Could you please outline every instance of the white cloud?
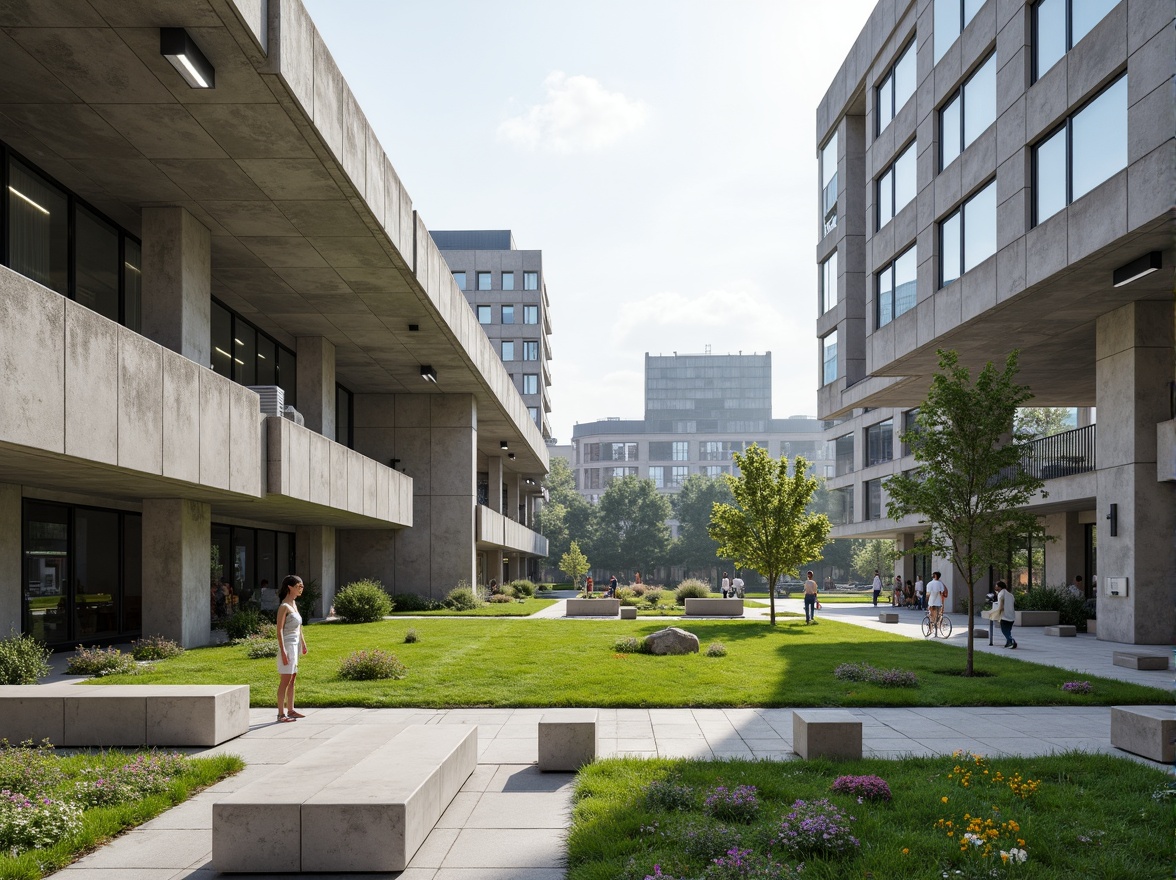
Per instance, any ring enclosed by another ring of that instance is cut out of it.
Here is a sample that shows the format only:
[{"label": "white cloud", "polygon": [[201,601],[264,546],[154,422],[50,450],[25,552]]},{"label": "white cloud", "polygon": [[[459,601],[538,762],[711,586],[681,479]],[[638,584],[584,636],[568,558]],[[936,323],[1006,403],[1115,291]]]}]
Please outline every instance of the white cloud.
[{"label": "white cloud", "polygon": [[539,149],[561,153],[590,152],[610,146],[645,124],[648,110],[644,104],[619,92],[608,92],[597,79],[583,75],[569,76],[560,71],[554,71],[543,81],[547,94],[545,101],[532,107],[524,113],[507,119],[500,124],[497,131],[498,139],[532,151]]},{"label": "white cloud", "polygon": [[672,291],[658,292],[644,298],[622,304],[613,328],[616,336],[623,339],[636,331],[648,336],[652,330],[654,335],[666,338],[693,337],[695,329],[718,343],[729,331],[743,337],[762,337],[764,329],[778,330],[787,320],[782,313],[753,287],[734,287],[727,289],[714,289],[690,295]]}]

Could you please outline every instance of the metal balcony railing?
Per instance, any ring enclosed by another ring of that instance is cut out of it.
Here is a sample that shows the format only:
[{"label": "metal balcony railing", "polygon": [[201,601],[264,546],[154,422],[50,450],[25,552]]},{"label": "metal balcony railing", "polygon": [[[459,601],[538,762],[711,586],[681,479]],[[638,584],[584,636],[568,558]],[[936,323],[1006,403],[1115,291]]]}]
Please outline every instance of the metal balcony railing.
[{"label": "metal balcony railing", "polygon": [[1041,479],[1046,480],[1093,471],[1096,467],[1096,425],[1092,425],[1067,431],[1032,441],[1025,465],[1026,469]]}]

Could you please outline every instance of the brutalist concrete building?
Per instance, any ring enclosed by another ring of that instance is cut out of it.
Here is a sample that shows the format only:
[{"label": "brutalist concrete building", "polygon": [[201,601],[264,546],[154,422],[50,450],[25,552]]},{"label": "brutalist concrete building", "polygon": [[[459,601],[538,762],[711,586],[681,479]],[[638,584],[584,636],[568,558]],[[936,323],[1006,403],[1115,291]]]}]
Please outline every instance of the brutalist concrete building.
[{"label": "brutalist concrete building", "polygon": [[[489,557],[517,573],[547,545],[528,525],[548,460],[543,435],[468,304],[309,16],[298,1],[201,0],[185,3],[94,0],[66,4],[10,3],[0,10],[0,470],[0,629],[30,632],[57,647],[159,633],[193,646],[209,641],[211,583],[226,578],[242,596],[293,571],[320,583],[326,608],[338,583],[376,576],[392,591],[440,595],[462,580],[473,582]],[[496,472],[495,489],[478,498],[478,472]]]},{"label": "brutalist concrete building", "polygon": [[[922,526],[887,519],[885,477],[915,466],[898,439],[925,392],[940,349],[955,349],[972,369],[1021,349],[1021,379],[1035,393],[1034,406],[1072,407],[1094,414],[1090,424],[1038,441],[1030,462],[1049,492],[1034,505],[1053,539],[1041,554],[1010,548],[1046,567],[1032,579],[1059,586],[1080,572],[1097,581],[1098,638],[1135,643],[1169,643],[1176,627],[1176,413],[1173,294],[1176,128],[1174,3],[1151,0],[987,0],[881,0],[817,110],[819,315],[820,412],[835,450],[834,488],[843,494],[843,517],[835,536],[890,537],[909,548]],[[945,565],[908,558],[898,569],[908,575]]]}]

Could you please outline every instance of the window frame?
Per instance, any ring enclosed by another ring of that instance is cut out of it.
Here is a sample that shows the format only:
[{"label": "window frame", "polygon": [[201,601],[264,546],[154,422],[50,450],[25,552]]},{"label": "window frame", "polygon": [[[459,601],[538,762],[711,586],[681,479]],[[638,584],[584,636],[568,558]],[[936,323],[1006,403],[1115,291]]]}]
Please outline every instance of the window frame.
[{"label": "window frame", "polygon": [[[890,261],[874,274],[875,284],[875,330],[881,329],[894,321],[903,314],[913,310],[914,306],[901,312],[897,312],[898,297],[897,292],[897,263],[909,253],[915,252],[915,281],[917,286],[918,267],[917,242],[912,242],[909,246],[898,252]],[[886,322],[881,321],[882,308],[881,278],[889,273],[890,278],[890,317]]]},{"label": "window frame", "polygon": [[[994,177],[987,180],[964,199],[938,222],[939,256],[938,264],[937,291],[942,289],[957,281],[969,271],[966,248],[967,238],[967,209],[978,197],[997,184]],[[949,281],[945,281],[944,262],[947,252],[947,243],[944,239],[944,227],[957,215],[959,219],[959,238],[957,254],[959,262],[959,275]],[[993,256],[999,250],[994,241],[994,250],[975,264]],[[994,211],[996,207],[994,194]],[[996,219],[994,215],[994,229]]]},{"label": "window frame", "polygon": [[539,290],[539,275],[538,271],[533,271],[523,270],[523,291]]},{"label": "window frame", "polygon": [[1034,84],[1046,73],[1062,60],[1073,49],[1075,44],[1079,42],[1104,20],[1117,3],[1112,3],[1094,25],[1076,41],[1073,38],[1073,0],[1060,0],[1064,3],[1063,26],[1063,53],[1044,70],[1040,70],[1038,52],[1041,43],[1040,36],[1038,10],[1044,0],[1037,0],[1031,4],[1030,17],[1030,37],[1032,46],[1030,64],[1030,85]]},{"label": "window frame", "polygon": [[[976,0],[933,0],[933,45],[932,49],[933,59],[933,64],[937,64],[947,53],[975,17],[976,12],[983,6],[983,2],[977,2],[974,8],[972,17],[965,20],[969,2],[976,2]],[[945,5],[954,3],[958,11],[958,16],[954,24],[955,29],[951,40],[943,45],[942,52],[938,48],[938,44],[935,38],[941,33],[941,25],[945,23],[938,20],[938,16],[940,1]]]},{"label": "window frame", "polygon": [[[838,327],[821,337],[821,362],[822,366],[821,373],[822,387],[837,381],[839,377],[838,364]],[[832,336],[832,375],[829,375],[828,367],[830,362],[829,351],[829,340]]]},{"label": "window frame", "polygon": [[[272,344],[277,358],[274,371],[277,385],[283,389],[285,405],[297,407],[296,389],[297,385],[297,352],[284,345],[230,308],[214,296],[210,296],[210,302],[225,311],[229,316],[230,339],[238,338],[237,323],[242,323],[256,333],[258,339],[264,339],[267,343]],[[243,384],[237,376],[237,363],[232,352],[224,353],[230,360],[230,374],[225,377],[238,384]],[[284,362],[288,356],[294,372],[288,388],[281,375]],[[212,322],[210,317],[209,333],[210,345],[210,357],[216,350],[212,336]],[[255,346],[255,356],[260,347]],[[223,374],[214,370],[219,376]]]},{"label": "window frame", "polygon": [[[839,270],[838,261],[838,249],[834,249],[826,259],[819,264],[819,280],[820,314],[824,315],[836,308],[839,302],[837,284],[837,278]],[[831,302],[829,297],[831,291],[833,298]],[[830,264],[834,270],[830,273]]]},{"label": "window frame", "polygon": [[500,311],[501,321],[502,325],[513,325],[515,322],[515,306],[512,304],[503,304]]},{"label": "window frame", "polygon": [[[500,340],[500,359],[505,362],[510,361],[512,362],[516,360],[515,353],[515,340]],[[508,356],[507,346],[510,346]]]},{"label": "window frame", "polygon": [[[864,432],[864,438],[866,457],[866,467],[884,464],[894,460],[894,423],[893,416],[879,422],[866,426]],[[890,456],[883,458],[873,456],[872,444],[876,444],[881,447],[888,447]]]},{"label": "window frame", "polygon": [[[523,304],[523,324],[530,325],[539,325],[539,309],[538,305],[532,304]],[[532,315],[535,320],[528,320]]]},{"label": "window frame", "polygon": [[[970,141],[966,141],[966,118],[967,88],[990,62],[996,64],[996,50],[994,47],[971,71],[955,90],[945,99],[937,110],[938,124],[938,168],[940,172],[957,159],[974,143],[979,139],[979,135]],[[959,152],[950,160],[945,162],[944,151],[944,112],[958,99],[959,103],[958,118],[958,136]],[[993,119],[986,125],[981,134],[995,124],[998,113],[994,112]],[[994,68],[993,74],[994,88],[997,70]]]},{"label": "window frame", "polygon": [[[540,393],[539,382],[539,375],[536,373],[524,373],[522,376],[522,393],[525,395],[536,395]],[[534,390],[527,391],[529,385],[534,385]]]},{"label": "window frame", "polygon": [[[875,231],[879,231],[899,214],[901,210],[914,201],[918,193],[917,168],[917,141],[913,139],[900,150],[896,152],[892,160],[875,181]],[[911,197],[901,207],[897,205],[897,169],[899,161],[907,158],[911,151],[915,151],[911,158],[914,163],[915,179],[915,190]],[[889,201],[891,212],[889,216],[883,219],[881,211],[881,195],[884,181],[889,175],[890,181]]]},{"label": "window frame", "polygon": [[[918,86],[917,67],[917,34],[912,34],[909,40],[897,54],[885,74],[874,87],[875,105],[875,138],[880,135],[915,94]],[[911,59],[912,63],[916,65],[915,87],[903,100],[902,104],[898,104],[895,89],[895,75],[900,64],[906,60],[908,55],[912,51],[916,53]],[[880,96],[883,89],[889,83],[889,98],[890,104],[889,115],[883,124],[880,109]]]},{"label": "window frame", "polygon": [[500,280],[501,290],[506,291],[515,291],[514,280],[515,273],[512,269],[508,271],[502,271]]},{"label": "window frame", "polygon": [[464,291],[468,290],[468,286],[467,272],[463,270],[451,270],[453,279],[459,290]]},{"label": "window frame", "polygon": [[[822,227],[822,237],[828,234],[837,226],[839,209],[838,190],[839,170],[838,166],[839,136],[836,128],[819,150],[819,171],[821,187],[820,212]],[[825,154],[833,146],[832,162],[833,166],[832,174],[826,182],[826,167]],[[832,205],[829,204],[830,187],[832,190]]]},{"label": "window frame", "polygon": [[534,362],[539,360],[539,342],[536,340],[523,340],[522,345],[522,360]]},{"label": "window frame", "polygon": [[[493,324],[493,310],[491,305],[487,304],[479,304],[475,306],[476,316],[479,324],[483,326],[489,326]],[[487,316],[487,320],[482,320],[483,315]]]},{"label": "window frame", "polygon": [[[475,273],[475,291],[489,291],[493,290],[493,276],[491,271],[477,270]],[[482,285],[485,280],[485,286]]]}]

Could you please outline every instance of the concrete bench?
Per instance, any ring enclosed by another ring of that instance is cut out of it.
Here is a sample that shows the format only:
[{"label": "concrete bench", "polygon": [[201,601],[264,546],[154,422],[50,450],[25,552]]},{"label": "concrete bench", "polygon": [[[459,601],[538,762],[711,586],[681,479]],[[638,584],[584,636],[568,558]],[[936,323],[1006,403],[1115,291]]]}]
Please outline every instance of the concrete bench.
[{"label": "concrete bench", "polygon": [[1047,636],[1062,637],[1076,637],[1076,627],[1072,625],[1060,625],[1046,626],[1043,633]]},{"label": "concrete bench", "polygon": [[898,623],[900,615],[896,612],[881,612],[878,616],[878,621],[885,623]]},{"label": "concrete bench", "polygon": [[685,603],[685,616],[711,616],[740,617],[744,614],[743,600],[738,598],[733,599],[727,598],[686,598]]},{"label": "concrete bench", "polygon": [[973,637],[979,639],[987,639],[990,634],[990,630],[988,626],[977,625],[973,627]]},{"label": "concrete bench", "polygon": [[1169,660],[1166,654],[1154,654],[1143,652],[1113,651],[1113,665],[1140,670],[1165,670],[1169,668]]},{"label": "concrete bench", "polygon": [[619,611],[620,619],[625,620],[635,620],[637,617],[637,608],[634,606],[622,606]]},{"label": "concrete bench", "polygon": [[1039,611],[1027,610],[1025,611],[1015,611],[1016,625],[1020,627],[1042,627],[1058,625],[1060,616],[1058,611]]},{"label": "concrete bench", "polygon": [[214,746],[243,734],[249,730],[249,687],[245,685],[88,685],[66,683],[50,685],[0,686],[0,737],[12,742],[49,740],[53,745],[66,747],[165,746]]},{"label": "concrete bench", "polygon": [[1165,764],[1172,764],[1176,759],[1176,706],[1129,706],[1125,707],[1112,707],[1111,726],[1111,744],[1117,748]]},{"label": "concrete bench", "polygon": [[793,750],[804,759],[823,757],[862,759],[862,722],[848,711],[821,709],[793,710]]},{"label": "concrete bench", "polygon": [[225,795],[213,804],[212,864],[220,872],[269,873],[402,871],[477,765],[477,728],[473,725],[372,725],[357,725],[305,752],[274,774]]},{"label": "concrete bench", "polygon": [[570,617],[617,617],[620,610],[620,600],[609,598],[594,599],[578,598],[566,599],[565,616]]},{"label": "concrete bench", "polygon": [[598,752],[597,721],[598,711],[591,709],[561,711],[542,715],[538,725],[538,768],[544,772],[558,771],[574,772],[595,760]]}]

